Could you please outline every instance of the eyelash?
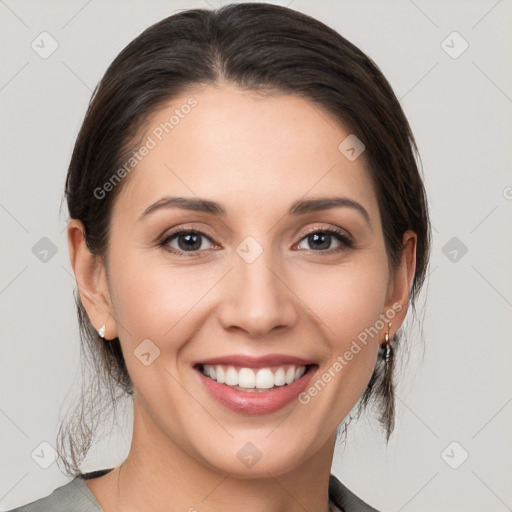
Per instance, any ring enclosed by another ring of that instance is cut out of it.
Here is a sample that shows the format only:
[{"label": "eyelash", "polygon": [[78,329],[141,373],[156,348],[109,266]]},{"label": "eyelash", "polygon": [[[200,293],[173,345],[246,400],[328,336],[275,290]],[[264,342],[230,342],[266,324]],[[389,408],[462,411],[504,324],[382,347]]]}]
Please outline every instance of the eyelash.
[{"label": "eyelash", "polygon": [[[313,229],[305,233],[299,241],[299,243],[312,234],[323,233],[321,234],[333,235],[341,242],[340,246],[334,249],[317,251],[309,250],[311,252],[329,255],[340,252],[346,249],[350,249],[355,247],[354,241],[342,231],[335,228],[313,228]],[[180,228],[167,235],[159,242],[159,246],[165,250],[180,257],[196,257],[201,251],[180,251],[168,246],[169,242],[181,234],[193,234],[203,236],[215,244],[218,243],[202,231],[184,228]]]}]

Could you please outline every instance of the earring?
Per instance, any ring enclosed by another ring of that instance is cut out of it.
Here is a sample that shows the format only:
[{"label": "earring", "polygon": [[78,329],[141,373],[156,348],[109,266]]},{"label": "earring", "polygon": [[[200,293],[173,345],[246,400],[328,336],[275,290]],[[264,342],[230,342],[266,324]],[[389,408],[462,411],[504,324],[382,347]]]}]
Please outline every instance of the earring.
[{"label": "earring", "polygon": [[392,338],[390,334],[391,323],[388,323],[388,327],[385,334],[385,342],[383,354],[383,360],[384,366],[379,389],[383,402],[381,418],[381,422],[385,427],[387,440],[388,440],[394,428],[395,402],[394,391],[394,381],[393,377],[394,359],[394,349],[392,346]]},{"label": "earring", "polygon": [[391,328],[392,322],[388,323],[388,329],[387,329],[385,334],[384,359],[386,364],[388,364],[392,358],[393,352],[389,336],[389,329]]},{"label": "earring", "polygon": [[106,327],[105,323],[104,325],[102,325],[100,329],[97,331],[99,336],[102,338],[104,338]]}]

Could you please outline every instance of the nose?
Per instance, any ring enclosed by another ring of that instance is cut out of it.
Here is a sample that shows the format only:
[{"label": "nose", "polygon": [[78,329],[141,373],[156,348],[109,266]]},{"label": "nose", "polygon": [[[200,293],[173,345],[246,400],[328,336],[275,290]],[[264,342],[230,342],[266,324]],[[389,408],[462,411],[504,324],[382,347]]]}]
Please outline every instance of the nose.
[{"label": "nose", "polygon": [[219,318],[224,329],[232,331],[239,330],[253,337],[262,337],[280,328],[291,327],[296,321],[298,316],[295,304],[297,299],[287,284],[287,279],[283,272],[270,258],[270,251],[264,251],[256,260],[249,263],[237,254],[234,255],[233,269],[229,273],[224,283],[225,288],[222,303],[219,307]]}]

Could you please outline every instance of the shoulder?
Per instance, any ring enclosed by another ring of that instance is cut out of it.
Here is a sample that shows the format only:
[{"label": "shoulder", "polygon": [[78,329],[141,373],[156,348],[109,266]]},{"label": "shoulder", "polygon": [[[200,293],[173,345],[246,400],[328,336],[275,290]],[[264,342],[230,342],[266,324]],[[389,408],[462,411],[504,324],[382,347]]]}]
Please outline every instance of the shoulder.
[{"label": "shoulder", "polygon": [[330,475],[329,490],[329,499],[343,512],[380,512],[369,505],[351,491],[332,474]]},{"label": "shoulder", "polygon": [[82,477],[78,476],[66,484],[55,489],[50,495],[9,511],[7,512],[102,512],[101,508],[86,484]]}]

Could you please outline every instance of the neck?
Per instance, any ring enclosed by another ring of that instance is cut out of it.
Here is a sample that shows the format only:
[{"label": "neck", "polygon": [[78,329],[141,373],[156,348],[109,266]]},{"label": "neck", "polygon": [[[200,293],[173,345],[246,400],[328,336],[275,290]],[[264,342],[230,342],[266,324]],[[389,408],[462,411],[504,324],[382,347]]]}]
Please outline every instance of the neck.
[{"label": "neck", "polygon": [[[180,444],[163,433],[140,407],[135,406],[133,436],[129,454],[125,461],[102,478],[104,482],[96,484],[87,483],[95,495],[101,495],[98,500],[105,512],[127,512],[145,510],[168,512],[169,508],[191,512],[260,512],[264,510],[268,512],[329,512],[328,494],[329,480],[335,441],[335,435],[310,458],[303,460],[289,471],[278,474],[264,469],[262,459],[253,466],[255,471],[260,466],[258,473],[237,474],[233,471],[223,472],[194,456],[191,446],[186,447],[186,439]],[[297,446],[297,452],[306,447]]]}]

